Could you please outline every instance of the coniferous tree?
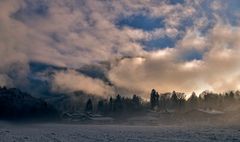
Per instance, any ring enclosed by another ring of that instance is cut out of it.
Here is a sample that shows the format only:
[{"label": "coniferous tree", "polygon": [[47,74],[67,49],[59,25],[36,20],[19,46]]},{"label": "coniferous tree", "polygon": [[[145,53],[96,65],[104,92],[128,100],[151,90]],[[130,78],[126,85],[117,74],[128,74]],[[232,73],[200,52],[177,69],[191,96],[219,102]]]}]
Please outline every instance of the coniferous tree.
[{"label": "coniferous tree", "polygon": [[105,110],[104,102],[105,101],[102,100],[98,101],[97,110],[98,112],[103,113]]},{"label": "coniferous tree", "polygon": [[113,110],[113,99],[114,98],[110,97],[108,107],[110,112],[114,111]]},{"label": "coniferous tree", "polygon": [[93,106],[92,101],[93,100],[89,99],[88,100],[85,107],[85,112],[93,112]]},{"label": "coniferous tree", "polygon": [[123,102],[121,96],[118,94],[116,97],[115,101],[114,102],[114,111],[121,111],[123,107],[123,103],[121,102]]},{"label": "coniferous tree", "polygon": [[177,107],[179,102],[178,97],[175,91],[173,91],[172,94],[171,99],[172,107],[175,108]]},{"label": "coniferous tree", "polygon": [[187,103],[188,103],[188,107],[192,109],[196,109],[198,106],[198,98],[196,94],[195,93],[194,91],[188,100]]},{"label": "coniferous tree", "polygon": [[132,105],[133,109],[139,109],[140,105],[141,101],[140,103],[140,99],[137,95],[133,95],[132,100]]},{"label": "coniferous tree", "polygon": [[179,110],[181,111],[184,110],[186,101],[185,98],[184,94],[182,94],[182,95],[178,100],[178,107],[177,105],[178,109]]},{"label": "coniferous tree", "polygon": [[151,109],[153,110],[157,108],[158,106],[159,108],[159,96],[158,92],[154,89],[152,89],[150,96],[150,101]]}]

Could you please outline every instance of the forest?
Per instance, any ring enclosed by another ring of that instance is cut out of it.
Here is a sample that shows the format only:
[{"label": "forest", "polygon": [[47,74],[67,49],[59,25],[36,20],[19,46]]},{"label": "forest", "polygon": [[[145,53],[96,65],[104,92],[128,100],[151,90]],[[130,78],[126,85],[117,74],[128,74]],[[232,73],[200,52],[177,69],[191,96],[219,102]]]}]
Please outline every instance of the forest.
[{"label": "forest", "polygon": [[91,98],[86,102],[85,111],[95,112],[94,111],[103,113],[120,112],[136,112],[146,110],[150,110],[158,112],[169,112],[167,111],[182,112],[187,111],[195,109],[216,110],[220,110],[222,111],[229,106],[237,104],[240,102],[240,91],[231,91],[224,93],[220,94],[207,91],[205,91],[198,95],[194,91],[189,98],[186,98],[186,94],[174,91],[171,93],[159,93],[153,88],[149,96],[149,101],[144,101],[140,96],[134,95],[130,98],[120,97],[122,96],[118,95],[114,98],[111,96],[109,100],[103,99],[104,100],[99,100],[97,104],[93,104]]},{"label": "forest", "polygon": [[[79,101],[65,101],[65,103],[62,99],[60,104],[53,101],[51,103],[43,98],[39,98],[35,97],[16,88],[12,88],[0,87],[0,118],[8,119],[21,118],[54,118],[61,119],[61,116],[65,113],[74,113],[78,112],[88,114],[100,114],[103,116],[109,116],[114,118],[118,118],[138,116],[144,115],[149,112],[154,113],[174,113],[176,114],[181,113],[185,113],[194,110],[203,110],[209,112],[224,112],[232,106],[237,106],[240,101],[240,91],[231,91],[221,94],[205,91],[198,95],[193,92],[190,97],[186,98],[187,96],[183,93],[178,92],[174,91],[170,93],[159,93],[153,88],[149,94],[149,99],[147,100],[142,99],[140,96],[134,94],[131,98],[127,97],[123,97],[119,94],[114,97],[106,98],[90,96],[91,95],[85,95],[81,96],[83,100]],[[66,107],[62,108],[58,105],[63,105]]]}]

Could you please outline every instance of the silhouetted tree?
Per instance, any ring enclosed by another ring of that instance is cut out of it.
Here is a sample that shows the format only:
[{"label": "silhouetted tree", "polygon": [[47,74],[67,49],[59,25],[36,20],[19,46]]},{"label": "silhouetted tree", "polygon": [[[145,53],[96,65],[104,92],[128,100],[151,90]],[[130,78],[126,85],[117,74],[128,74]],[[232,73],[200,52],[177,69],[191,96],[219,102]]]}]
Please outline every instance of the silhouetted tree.
[{"label": "silhouetted tree", "polygon": [[123,107],[122,99],[120,95],[118,94],[116,97],[115,101],[114,102],[114,111],[121,111]]},{"label": "silhouetted tree", "polygon": [[113,110],[113,99],[114,98],[110,97],[108,107],[110,112],[114,111]]},{"label": "silhouetted tree", "polygon": [[141,102],[140,97],[136,96],[138,95],[133,95],[132,99],[132,103],[133,109],[139,109],[140,108],[140,104]]},{"label": "silhouetted tree", "polygon": [[188,107],[191,107],[189,108],[194,109],[198,107],[198,98],[196,94],[195,93],[194,91],[188,100],[187,103],[188,103]]},{"label": "silhouetted tree", "polygon": [[184,94],[182,94],[182,95],[178,100],[178,109],[180,110],[184,110],[186,101]]},{"label": "silhouetted tree", "polygon": [[98,101],[97,110],[99,112],[103,113],[105,110],[104,102],[105,101],[102,100]]},{"label": "silhouetted tree", "polygon": [[219,100],[218,102],[220,95],[219,95],[215,93],[209,92],[205,94],[204,97],[204,106],[211,109],[213,108],[217,108],[219,105],[218,106]]},{"label": "silhouetted tree", "polygon": [[93,106],[92,101],[93,100],[89,99],[88,100],[85,107],[85,112],[93,112]]},{"label": "silhouetted tree", "polygon": [[172,107],[176,108],[174,107],[178,106],[178,97],[175,91],[173,91],[172,94],[171,99]]},{"label": "silhouetted tree", "polygon": [[150,101],[151,109],[154,109],[159,106],[159,96],[158,91],[157,93],[155,89],[152,89],[150,96]]}]

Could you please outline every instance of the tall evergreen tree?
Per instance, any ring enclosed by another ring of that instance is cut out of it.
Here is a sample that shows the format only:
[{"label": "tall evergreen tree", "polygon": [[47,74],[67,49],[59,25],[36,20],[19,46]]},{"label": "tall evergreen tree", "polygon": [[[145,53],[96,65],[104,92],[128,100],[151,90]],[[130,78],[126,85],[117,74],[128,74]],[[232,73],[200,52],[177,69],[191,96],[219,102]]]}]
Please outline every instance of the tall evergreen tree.
[{"label": "tall evergreen tree", "polygon": [[121,111],[123,108],[123,102],[121,96],[118,94],[116,97],[115,101],[114,102],[114,110],[117,111]]},{"label": "tall evergreen tree", "polygon": [[178,106],[179,100],[176,92],[174,91],[173,90],[171,98],[172,106],[173,108],[174,106],[174,108]]},{"label": "tall evergreen tree", "polygon": [[196,94],[195,93],[194,91],[190,97],[187,102],[189,107],[192,109],[194,109],[198,107],[198,102],[199,104],[198,99],[198,98]]},{"label": "tall evergreen tree", "polygon": [[155,89],[152,89],[150,96],[150,101],[151,109],[156,109],[154,108],[158,107],[159,103],[159,96],[158,91],[157,93]]},{"label": "tall evergreen tree", "polygon": [[113,99],[114,98],[110,97],[108,107],[109,111],[112,112],[113,110]]},{"label": "tall evergreen tree", "polygon": [[93,106],[92,101],[93,100],[89,99],[88,100],[85,107],[85,112],[93,112]]},{"label": "tall evergreen tree", "polygon": [[98,112],[103,113],[105,110],[104,102],[105,101],[102,100],[98,101],[97,110]]},{"label": "tall evergreen tree", "polygon": [[140,105],[141,101],[140,103],[140,99],[137,95],[133,95],[132,99],[132,103],[133,109],[139,109]]}]

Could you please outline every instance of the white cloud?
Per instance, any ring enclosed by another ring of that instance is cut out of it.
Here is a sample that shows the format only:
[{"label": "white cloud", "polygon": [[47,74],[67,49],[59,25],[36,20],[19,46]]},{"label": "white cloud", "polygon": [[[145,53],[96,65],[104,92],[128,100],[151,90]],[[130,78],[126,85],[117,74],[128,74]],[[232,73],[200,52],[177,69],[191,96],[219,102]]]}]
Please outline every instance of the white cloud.
[{"label": "white cloud", "polygon": [[240,89],[239,87],[240,65],[239,61],[240,57],[238,56],[240,52],[239,43],[239,37],[240,28],[233,27],[231,28],[226,25],[216,25],[209,34],[204,37],[207,40],[204,42],[208,43],[208,51],[204,53],[202,60],[194,60],[190,61],[178,60],[178,56],[181,56],[184,46],[191,46],[199,48],[205,46],[198,46],[194,45],[195,39],[189,40],[190,44],[180,44],[183,48],[176,48],[171,50],[167,48],[156,52],[150,52],[142,58],[123,59],[110,70],[109,77],[116,86],[120,86],[124,88],[133,88],[142,92],[143,95],[149,92],[149,88],[155,88],[162,92],[166,92],[174,90],[185,92],[189,94],[193,91],[198,91],[198,93],[205,90],[210,90],[220,92],[236,89]]},{"label": "white cloud", "polygon": [[105,83],[101,80],[97,79],[94,79],[90,77],[85,76],[82,74],[75,72],[77,71],[71,70],[67,70],[69,71],[61,72],[57,72],[54,76],[52,82],[52,87],[53,91],[60,92],[70,93],[76,91],[82,91],[86,93],[87,94],[103,96],[109,96],[114,94],[113,89],[112,87]]},{"label": "white cloud", "polygon": [[[221,91],[231,89],[239,89],[239,82],[237,81],[240,75],[239,60],[240,33],[239,26],[233,26],[226,22],[228,17],[221,16],[218,12],[221,7],[218,2],[212,3],[212,13],[200,6],[206,1],[202,0],[196,1],[188,0],[183,4],[170,5],[165,1],[141,1],[135,0],[131,1],[127,0],[119,1],[101,1],[95,0],[89,1],[67,0],[69,1],[62,0],[44,1],[48,7],[46,16],[41,15],[30,17],[33,15],[23,15],[24,19],[14,17],[17,11],[22,10],[26,10],[30,7],[22,0],[16,1],[12,0],[1,0],[0,5],[0,85],[14,84],[26,80],[29,69],[28,62],[35,61],[58,66],[76,69],[86,64],[98,63],[102,61],[110,62],[112,65],[108,74],[110,79],[114,84],[116,88],[121,88],[127,90],[131,89],[137,92],[148,92],[151,88],[155,88],[161,91],[170,91],[172,90],[190,92],[194,90],[200,90],[211,89],[217,91]],[[80,90],[90,93],[94,93],[101,95],[113,92],[111,87],[110,87],[102,81],[85,76],[72,71],[56,73],[54,82],[55,86],[61,90]],[[158,28],[151,31],[126,27],[120,28],[116,25],[118,18],[140,14],[154,18],[163,18],[165,24],[162,28]],[[141,41],[149,41],[161,38],[166,36],[172,38],[181,37],[174,48],[161,49],[156,51],[145,51]],[[195,49],[203,55],[203,59],[199,60],[186,61],[182,58],[190,49]],[[190,23],[185,31],[181,24],[185,20],[190,20]],[[13,76],[11,72],[17,72]],[[203,35],[202,30],[206,30]],[[91,83],[95,89],[91,88]]]},{"label": "white cloud", "polygon": [[219,1],[214,0],[211,4],[210,7],[214,10],[220,10],[224,8],[223,4]]},{"label": "white cloud", "polygon": [[201,35],[200,34],[198,31],[192,29],[188,29],[186,33],[182,40],[179,43],[179,45],[180,47],[186,49],[184,50],[195,49],[199,51],[203,51],[207,46],[207,42],[206,41],[208,40],[204,39],[207,37],[204,37]]}]

